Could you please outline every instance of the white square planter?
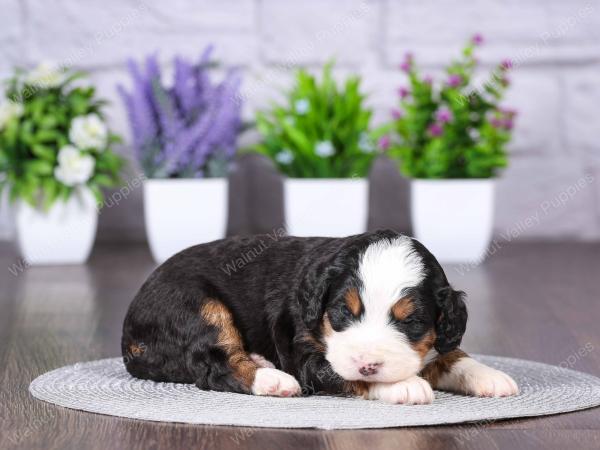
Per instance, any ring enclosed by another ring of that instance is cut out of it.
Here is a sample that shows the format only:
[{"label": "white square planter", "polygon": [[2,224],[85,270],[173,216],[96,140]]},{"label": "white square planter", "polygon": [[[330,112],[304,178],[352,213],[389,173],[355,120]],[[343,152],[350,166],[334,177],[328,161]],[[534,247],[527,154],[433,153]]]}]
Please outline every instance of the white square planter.
[{"label": "white square planter", "polygon": [[144,211],[146,232],[152,254],[156,262],[161,263],[176,253],[190,246],[223,238],[226,232],[228,199],[228,183],[226,178],[211,178],[209,179],[149,179],[144,182]]},{"label": "white square planter", "polygon": [[449,263],[478,262],[484,259],[492,236],[493,227],[494,193],[495,179],[469,179],[425,180],[415,179],[411,185],[411,211],[413,231],[416,238],[424,244],[439,261]]},{"label": "white square planter", "polygon": [[368,179],[307,179],[291,178],[284,181],[284,193],[286,226],[289,234],[295,236],[315,236],[338,237],[362,233],[366,229],[368,213]]},{"label": "white square planter", "polygon": [[18,248],[22,256],[29,265],[37,265],[83,264],[88,258],[92,249],[96,233],[98,213],[95,198],[88,188],[80,188],[66,201],[57,200],[47,212],[33,208],[24,201],[17,201],[14,214]]}]

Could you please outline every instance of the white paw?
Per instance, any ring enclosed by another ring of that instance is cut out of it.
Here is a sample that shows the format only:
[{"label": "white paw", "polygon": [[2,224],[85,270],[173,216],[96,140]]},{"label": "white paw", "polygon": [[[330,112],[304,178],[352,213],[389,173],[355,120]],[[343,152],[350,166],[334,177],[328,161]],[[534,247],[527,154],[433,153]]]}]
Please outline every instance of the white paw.
[{"label": "white paw", "polygon": [[259,368],[256,372],[254,381],[252,387],[252,393],[255,395],[262,395],[287,397],[297,395],[300,393],[300,385],[294,377],[282,371],[272,368]]},{"label": "white paw", "polygon": [[457,391],[470,395],[482,397],[501,397],[515,395],[519,394],[519,389],[515,381],[507,374],[478,362],[470,358],[465,358],[458,361],[452,368],[450,374],[444,376],[440,381],[439,388]]},{"label": "white paw", "polygon": [[261,355],[256,353],[252,353],[249,355],[253,362],[257,364],[259,367],[266,368],[275,368],[275,365]]},{"label": "white paw", "polygon": [[413,405],[416,404],[428,404],[433,402],[434,398],[434,393],[429,383],[425,380],[417,376],[413,376],[403,381],[392,383],[375,383],[370,387],[369,394],[369,399],[378,399],[388,403]]}]

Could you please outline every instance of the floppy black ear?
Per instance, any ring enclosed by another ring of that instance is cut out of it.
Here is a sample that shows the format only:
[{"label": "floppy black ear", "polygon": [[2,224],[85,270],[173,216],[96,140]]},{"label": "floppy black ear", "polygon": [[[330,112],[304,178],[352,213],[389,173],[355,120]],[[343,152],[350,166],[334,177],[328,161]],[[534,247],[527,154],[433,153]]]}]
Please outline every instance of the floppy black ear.
[{"label": "floppy black ear", "polygon": [[463,300],[465,296],[464,292],[453,290],[449,285],[439,290],[437,294],[437,301],[438,315],[436,325],[436,339],[434,346],[438,353],[443,354],[455,349],[460,345],[466,326],[468,316],[466,306]]},{"label": "floppy black ear", "polygon": [[298,299],[301,311],[303,321],[309,330],[314,331],[319,325],[325,311],[326,306],[332,279],[340,274],[339,270],[335,265],[330,265],[328,261],[323,261],[320,263],[314,263],[306,270],[300,284],[298,295]]}]

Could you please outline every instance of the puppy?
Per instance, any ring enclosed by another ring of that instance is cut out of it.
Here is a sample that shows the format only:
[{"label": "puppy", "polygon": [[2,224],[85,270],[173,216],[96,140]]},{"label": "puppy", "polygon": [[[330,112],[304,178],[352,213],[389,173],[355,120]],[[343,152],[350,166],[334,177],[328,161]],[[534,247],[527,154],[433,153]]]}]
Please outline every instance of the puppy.
[{"label": "puppy", "polygon": [[517,385],[508,375],[477,362],[458,348],[468,320],[462,293],[452,289],[435,257],[417,240],[386,230],[342,238],[303,238],[274,235],[229,238],[189,248],[175,255],[154,271],[134,298],[124,321],[122,349],[127,370],[135,377],[165,382],[195,383],[200,389],[275,396],[322,394],[359,396],[391,403],[422,404],[433,402],[433,388],[476,396],[507,396],[518,394]]}]

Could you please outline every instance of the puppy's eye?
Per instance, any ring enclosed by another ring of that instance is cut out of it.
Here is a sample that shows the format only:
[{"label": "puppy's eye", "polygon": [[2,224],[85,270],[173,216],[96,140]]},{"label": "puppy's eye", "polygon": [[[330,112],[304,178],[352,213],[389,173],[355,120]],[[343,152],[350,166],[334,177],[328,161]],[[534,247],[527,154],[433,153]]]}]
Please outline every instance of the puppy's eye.
[{"label": "puppy's eye", "polygon": [[346,304],[342,304],[341,307],[341,311],[344,316],[348,317],[352,317],[353,315],[351,311],[347,305]]},{"label": "puppy's eye", "polygon": [[418,322],[418,319],[413,315],[410,316],[406,318],[401,321],[404,324],[409,325],[414,324]]}]

